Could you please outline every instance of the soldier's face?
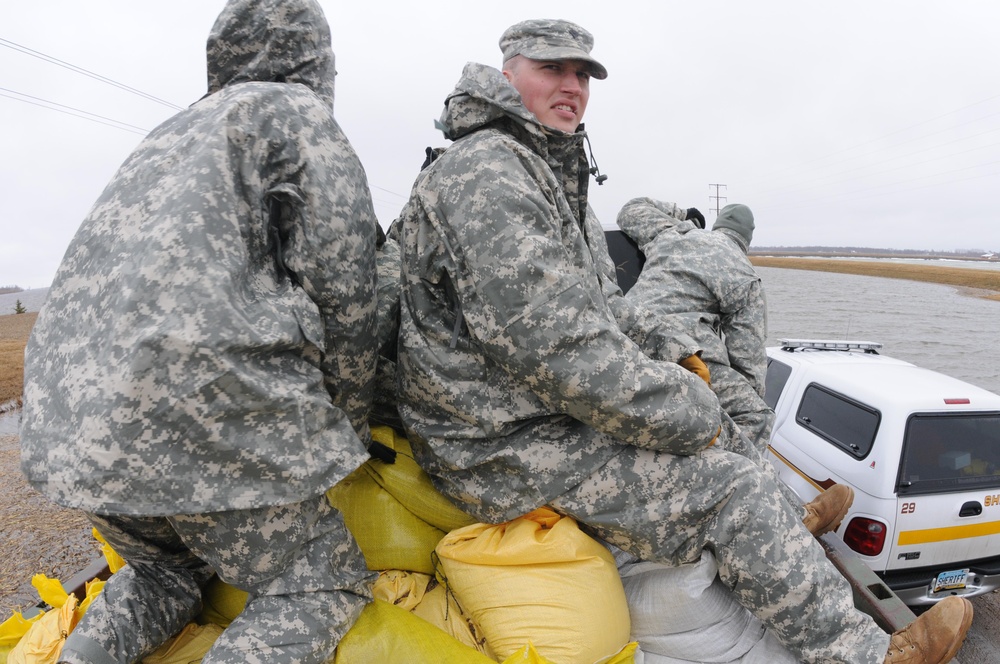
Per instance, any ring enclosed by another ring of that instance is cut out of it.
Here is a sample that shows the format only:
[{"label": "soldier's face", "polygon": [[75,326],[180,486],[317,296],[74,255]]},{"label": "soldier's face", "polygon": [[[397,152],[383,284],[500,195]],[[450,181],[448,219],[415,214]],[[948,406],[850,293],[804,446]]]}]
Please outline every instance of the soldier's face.
[{"label": "soldier's face", "polygon": [[516,56],[507,63],[503,73],[520,94],[524,104],[544,125],[570,133],[574,132],[583,120],[589,97],[590,74],[587,64],[582,61],[572,60],[550,61],[529,59],[522,56]]}]

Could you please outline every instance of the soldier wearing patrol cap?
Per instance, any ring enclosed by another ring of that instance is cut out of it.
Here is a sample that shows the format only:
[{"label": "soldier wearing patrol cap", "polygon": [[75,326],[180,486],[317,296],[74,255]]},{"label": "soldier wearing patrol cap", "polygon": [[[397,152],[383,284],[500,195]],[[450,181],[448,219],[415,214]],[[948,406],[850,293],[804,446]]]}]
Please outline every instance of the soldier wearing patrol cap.
[{"label": "soldier wearing patrol cap", "polygon": [[[868,616],[854,609],[850,587],[832,566],[777,487],[751,460],[725,450],[731,431],[722,425],[719,402],[704,382],[677,364],[700,350],[691,338],[669,329],[626,301],[617,287],[602,228],[587,204],[590,170],[582,124],[593,78],[604,79],[608,72],[591,54],[594,38],[582,28],[563,20],[532,20],[512,26],[502,35],[503,71],[475,63],[467,65],[454,91],[447,96],[440,124],[452,145],[420,174],[400,218],[402,278],[399,361],[400,413],[418,458],[439,489],[479,520],[497,523],[547,504],[587,525],[592,533],[644,559],[677,564],[698,560],[704,547],[715,551],[723,580],[741,603],[756,614],[803,661],[881,663],[891,640]],[[957,649],[971,619],[971,607],[959,599],[892,641],[894,646],[910,641],[935,662]],[[647,358],[632,338],[649,343],[666,362]]]},{"label": "soldier wearing patrol cap", "polygon": [[201,588],[213,574],[250,594],[246,607],[217,640],[203,662],[326,662],[369,598],[371,575],[357,545],[324,492],[367,459],[368,414],[375,359],[375,218],[363,168],[333,116],[334,64],[328,24],[316,0],[229,0],[210,33],[207,48],[208,94],[155,129],[122,165],[76,233],[57,274],[26,351],[21,465],[32,486],[61,505],[82,509],[128,565],[113,575],[64,644],[60,661],[81,664],[137,662],[194,619],[201,608]]}]

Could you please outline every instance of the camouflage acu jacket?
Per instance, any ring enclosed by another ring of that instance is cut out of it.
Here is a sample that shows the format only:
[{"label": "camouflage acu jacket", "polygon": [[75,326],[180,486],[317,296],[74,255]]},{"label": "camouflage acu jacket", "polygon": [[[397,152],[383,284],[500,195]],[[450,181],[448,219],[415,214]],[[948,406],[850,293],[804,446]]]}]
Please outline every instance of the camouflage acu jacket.
[{"label": "camouflage acu jacket", "polygon": [[209,95],[156,128],[121,166],[71,241],[25,352],[25,402],[21,435],[23,472],[34,487],[61,504],[100,513],[163,515],[249,508],[297,501],[321,493],[364,461],[375,354],[375,220],[364,170],[332,114],[334,65],[327,22],[316,2],[230,1],[208,39]]},{"label": "camouflage acu jacket", "polygon": [[[588,167],[581,133],[571,135],[541,127],[498,70],[470,63],[456,89],[448,98],[441,122],[453,145],[420,175],[401,217],[402,286],[399,361],[400,411],[420,459],[443,492],[468,505],[477,504],[477,516],[497,520],[524,513],[570,488],[629,444],[687,454],[705,447],[719,429],[719,404],[704,383],[675,364],[652,361],[620,329],[607,295],[617,291],[601,228],[587,208]],[[582,425],[609,435],[575,435]]]},{"label": "camouflage acu jacket", "polygon": [[766,358],[764,349],[767,335],[766,304],[760,279],[737,241],[728,236],[729,230],[712,231],[697,229],[692,222],[679,219],[678,209],[672,204],[647,198],[638,198],[627,202],[618,215],[617,223],[639,246],[646,257],[642,272],[626,297],[638,306],[687,330],[704,349],[702,358],[707,361],[731,366],[745,376],[759,394],[763,396]]}]

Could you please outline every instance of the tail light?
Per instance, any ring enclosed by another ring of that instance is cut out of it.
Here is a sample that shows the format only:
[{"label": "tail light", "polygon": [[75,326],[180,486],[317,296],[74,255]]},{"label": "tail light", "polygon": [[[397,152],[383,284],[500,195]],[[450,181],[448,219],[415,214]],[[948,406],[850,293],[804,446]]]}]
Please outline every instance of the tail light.
[{"label": "tail light", "polygon": [[843,534],[843,540],[851,549],[863,555],[876,556],[882,552],[887,532],[886,526],[878,521],[862,517],[855,517],[850,522]]}]

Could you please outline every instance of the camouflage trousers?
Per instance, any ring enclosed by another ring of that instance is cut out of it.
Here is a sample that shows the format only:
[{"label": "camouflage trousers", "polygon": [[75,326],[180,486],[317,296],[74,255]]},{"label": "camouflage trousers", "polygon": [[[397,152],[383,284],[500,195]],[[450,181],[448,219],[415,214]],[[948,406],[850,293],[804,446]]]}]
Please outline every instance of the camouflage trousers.
[{"label": "camouflage trousers", "polygon": [[329,662],[339,642],[370,598],[371,574],[340,513],[329,505],[324,495],[295,504],[238,511],[165,517],[148,517],[88,515],[97,530],[129,564],[114,574],[66,641],[60,661],[75,664],[113,664],[139,661],[193,620],[201,610],[201,589],[216,572],[224,581],[250,593],[245,609],[219,637],[204,659],[203,663],[260,664],[279,662]]},{"label": "camouflage trousers", "polygon": [[629,447],[571,490],[549,502],[555,510],[573,517],[596,536],[645,560],[674,564],[695,562],[706,548],[716,556],[722,581],[732,590],[738,602],[759,618],[790,651],[804,662],[881,664],[888,649],[889,637],[870,617],[854,608],[851,587],[827,559],[822,548],[801,523],[801,512],[784,501],[774,478],[744,456],[712,447],[689,458]]},{"label": "camouflage trousers", "polygon": [[796,509],[805,513],[801,500],[788,485],[781,481],[773,465],[765,456],[774,419],[774,413],[759,396],[742,375],[725,365],[709,364],[712,377],[712,388],[716,393],[724,413],[723,425],[728,435],[720,436],[720,447],[745,457],[753,462],[774,480],[786,501]]},{"label": "camouflage trousers", "polygon": [[715,393],[723,409],[734,421],[743,433],[753,444],[762,456],[766,451],[774,420],[774,412],[754,389],[745,376],[729,366],[706,361],[710,373],[712,389]]}]

